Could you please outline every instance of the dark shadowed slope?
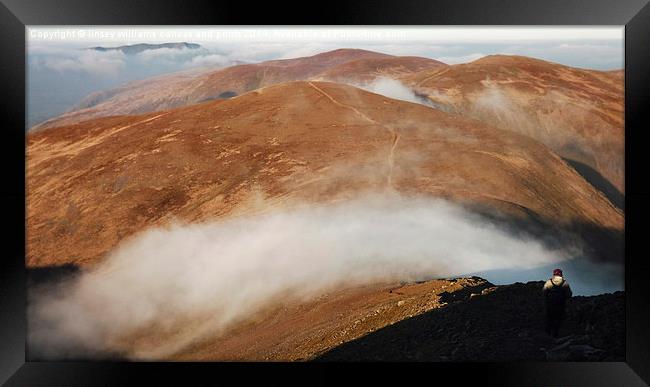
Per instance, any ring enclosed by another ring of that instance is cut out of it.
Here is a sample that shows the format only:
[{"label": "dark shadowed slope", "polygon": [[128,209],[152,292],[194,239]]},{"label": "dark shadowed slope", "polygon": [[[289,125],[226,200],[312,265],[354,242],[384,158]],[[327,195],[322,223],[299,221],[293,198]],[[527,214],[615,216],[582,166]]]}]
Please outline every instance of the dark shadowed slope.
[{"label": "dark shadowed slope", "polygon": [[602,192],[614,205],[623,210],[625,209],[625,197],[623,193],[607,179],[599,173],[599,172],[588,165],[575,160],[565,159],[566,162],[570,165],[582,176],[596,188]]},{"label": "dark shadowed slope", "polygon": [[530,282],[494,287],[468,287],[462,292],[458,291],[440,299],[450,304],[390,325],[333,349],[317,357],[318,361],[542,361],[623,361],[625,357],[625,313],[623,292],[587,297],[574,297],[568,301],[567,318],[560,332],[561,339],[556,341],[544,333],[544,307],[541,292],[543,282]]}]

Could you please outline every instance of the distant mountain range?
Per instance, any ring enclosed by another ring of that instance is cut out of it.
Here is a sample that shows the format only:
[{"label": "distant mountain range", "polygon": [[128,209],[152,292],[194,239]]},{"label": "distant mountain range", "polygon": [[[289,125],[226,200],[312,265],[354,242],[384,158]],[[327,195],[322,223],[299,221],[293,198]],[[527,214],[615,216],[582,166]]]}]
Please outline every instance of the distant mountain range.
[{"label": "distant mountain range", "polygon": [[102,52],[113,51],[120,51],[127,55],[133,55],[149,50],[154,50],[163,48],[176,49],[199,49],[203,47],[199,44],[183,42],[177,42],[173,43],[151,44],[144,43],[132,45],[126,45],[115,47],[102,47],[100,46],[87,48],[86,50],[90,50]]},{"label": "distant mountain range", "polygon": [[424,70],[448,66],[441,62],[426,58],[394,56],[360,49],[338,49],[313,56],[238,65],[194,73],[190,76],[186,73],[173,73],[129,83],[119,87],[90,94],[68,112],[34,126],[35,130],[81,122],[89,119],[108,116],[136,114],[173,108],[220,98],[224,95],[239,95],[263,87],[285,82],[312,79],[338,82],[363,83],[379,77],[395,78]]}]

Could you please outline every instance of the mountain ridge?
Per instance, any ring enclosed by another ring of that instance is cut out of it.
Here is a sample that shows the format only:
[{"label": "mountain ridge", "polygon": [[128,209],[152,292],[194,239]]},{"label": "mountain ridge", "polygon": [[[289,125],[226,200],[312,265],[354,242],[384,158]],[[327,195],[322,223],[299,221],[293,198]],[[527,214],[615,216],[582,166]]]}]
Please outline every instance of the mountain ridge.
[{"label": "mountain ridge", "polygon": [[[174,217],[194,222],[226,216],[259,194],[278,205],[290,199],[310,203],[323,203],[369,191],[396,190],[405,195],[421,194],[490,208],[524,219],[534,217],[567,227],[576,222],[591,227],[623,231],[623,214],[554,153],[530,138],[416,104],[392,99],[349,86],[332,83],[296,81],[254,90],[238,97],[136,116],[107,117],[32,133],[27,136],[28,266],[70,263],[92,263],[123,239],[143,228],[164,224]],[[608,253],[614,261],[618,245],[612,244]],[[51,240],[57,240],[58,252],[47,249]],[[112,219],[114,223],[98,226],[97,219]],[[54,214],[46,208],[60,208]]]},{"label": "mountain ridge", "polygon": [[[38,130],[49,127],[71,124],[92,118],[115,115],[136,114],[179,107],[218,98],[224,93],[238,95],[262,87],[283,82],[314,79],[324,76],[326,81],[328,69],[334,71],[348,62],[355,61],[362,64],[376,60],[386,69],[395,68],[404,70],[410,68],[418,70],[424,68],[426,63],[437,67],[441,62],[414,57],[400,57],[371,51],[356,49],[339,49],[305,57],[241,64],[211,71],[204,71],[193,77],[182,77],[182,74],[169,74],[165,77],[151,78],[126,84],[117,88],[93,93],[77,104],[72,110],[34,126],[31,130]],[[409,65],[409,61],[415,61],[416,65]],[[373,70],[365,69],[369,75]],[[345,72],[345,67],[340,70]]]},{"label": "mountain ridge", "polygon": [[518,56],[492,55],[467,63],[419,72],[402,78],[403,82],[412,87],[418,94],[427,96],[437,108],[530,136],[553,149],[556,153],[570,161],[583,164],[596,171],[612,184],[613,189],[600,184],[606,195],[619,203],[615,198],[624,195],[624,106],[623,80],[621,71],[601,71],[580,69],[538,59]]}]

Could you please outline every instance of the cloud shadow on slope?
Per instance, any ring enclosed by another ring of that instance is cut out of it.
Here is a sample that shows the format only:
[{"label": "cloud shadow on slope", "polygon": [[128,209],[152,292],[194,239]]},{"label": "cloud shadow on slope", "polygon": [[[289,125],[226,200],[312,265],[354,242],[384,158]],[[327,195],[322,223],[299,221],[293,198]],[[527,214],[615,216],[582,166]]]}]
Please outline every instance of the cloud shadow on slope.
[{"label": "cloud shadow on slope", "polygon": [[596,170],[588,165],[578,161],[566,158],[562,158],[566,162],[588,182],[605,195],[610,202],[623,211],[625,207],[625,195],[617,189],[611,182]]}]

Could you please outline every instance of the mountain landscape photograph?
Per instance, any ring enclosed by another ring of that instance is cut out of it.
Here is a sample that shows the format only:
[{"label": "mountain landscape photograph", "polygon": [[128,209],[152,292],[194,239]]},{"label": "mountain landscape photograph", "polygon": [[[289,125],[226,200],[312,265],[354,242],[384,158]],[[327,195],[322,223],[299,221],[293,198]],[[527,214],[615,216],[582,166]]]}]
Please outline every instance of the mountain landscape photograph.
[{"label": "mountain landscape photograph", "polygon": [[[623,27],[86,27],[31,27],[27,28],[26,204],[26,266],[28,273],[28,360],[225,361],[625,361],[625,171]],[[561,311],[553,315],[549,293],[567,284]]]}]

